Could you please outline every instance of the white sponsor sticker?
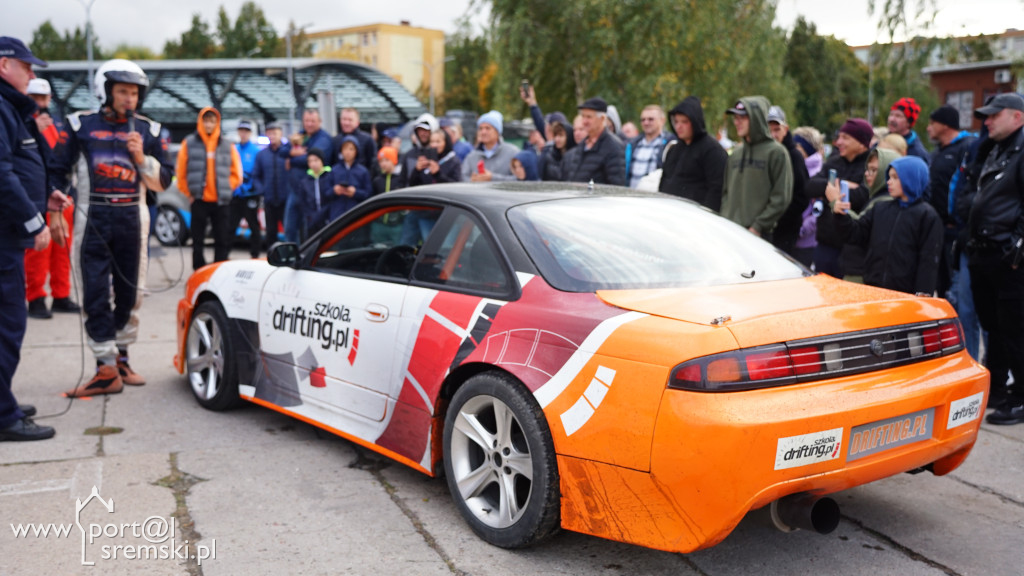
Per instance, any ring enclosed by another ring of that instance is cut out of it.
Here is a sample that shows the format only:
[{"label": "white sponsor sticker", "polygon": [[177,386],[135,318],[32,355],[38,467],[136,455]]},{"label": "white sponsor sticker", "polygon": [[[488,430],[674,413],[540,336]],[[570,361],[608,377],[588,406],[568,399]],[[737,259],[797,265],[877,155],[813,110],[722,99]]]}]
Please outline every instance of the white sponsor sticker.
[{"label": "white sponsor sticker", "polygon": [[947,429],[951,429],[978,419],[984,410],[983,404],[984,398],[984,392],[979,392],[977,394],[951,402],[947,424]]},{"label": "white sponsor sticker", "polygon": [[782,438],[778,440],[775,464],[775,470],[785,469],[803,466],[837,459],[840,455],[843,437],[843,428],[834,429],[797,436]]}]

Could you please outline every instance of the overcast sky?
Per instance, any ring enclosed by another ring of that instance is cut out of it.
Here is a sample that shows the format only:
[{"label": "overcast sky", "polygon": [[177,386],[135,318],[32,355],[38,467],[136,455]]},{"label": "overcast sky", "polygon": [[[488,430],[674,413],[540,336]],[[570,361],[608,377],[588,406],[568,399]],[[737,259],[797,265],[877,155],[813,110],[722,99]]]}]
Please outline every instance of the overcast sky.
[{"label": "overcast sky", "polygon": [[[455,20],[467,10],[471,0],[447,0],[431,2],[420,0],[387,0],[374,2],[346,0],[296,0],[288,2],[273,0],[259,3],[277,30],[283,32],[291,19],[299,26],[309,24],[308,32],[375,23],[396,23],[400,20],[409,20],[413,25],[453,32]],[[233,21],[245,0],[92,0],[91,17],[102,48],[110,49],[122,42],[145,45],[160,53],[166,40],[179,38],[189,27],[193,13],[198,13],[211,26],[215,24],[218,8],[223,4]],[[823,1],[819,0],[779,0],[777,24],[790,30],[798,14],[816,24],[819,33],[833,35],[853,45],[867,44],[886,38],[876,32],[877,17],[868,17],[866,0]],[[1024,28],[1024,0],[938,0],[940,11],[936,22],[939,35],[956,34],[1000,33],[1008,28]],[[34,30],[48,18],[59,31],[85,25],[85,0],[33,0],[5,8],[1,34],[19,37],[28,42]],[[920,0],[906,0],[913,5]]]}]

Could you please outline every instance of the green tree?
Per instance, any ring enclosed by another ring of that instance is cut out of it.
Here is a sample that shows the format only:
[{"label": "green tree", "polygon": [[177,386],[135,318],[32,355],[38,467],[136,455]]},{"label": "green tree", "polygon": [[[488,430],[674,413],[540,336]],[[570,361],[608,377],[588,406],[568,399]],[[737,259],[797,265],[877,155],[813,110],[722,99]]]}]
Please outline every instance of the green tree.
[{"label": "green tree", "polygon": [[484,110],[489,108],[493,97],[492,81],[494,73],[492,68],[488,73],[488,68],[492,65],[488,44],[484,36],[475,34],[469,16],[458,19],[456,32],[446,38],[445,54],[453,58],[445,64],[445,93],[442,97],[439,109],[444,110],[451,109]]},{"label": "green tree", "polygon": [[46,20],[33,32],[32,41],[28,44],[34,54],[45,60],[67,60],[67,48],[64,42],[64,38],[60,34],[54,27],[50,20]]},{"label": "green tree", "polygon": [[146,46],[142,45],[133,45],[126,43],[121,43],[114,48],[110,55],[111,58],[119,58],[131,60],[150,60],[157,59],[160,57],[153,50]]},{"label": "green tree", "polygon": [[789,119],[791,126],[802,124],[814,126],[828,133],[838,128],[849,117],[867,117],[867,67],[857,59],[846,44],[832,36],[819,36],[815,25],[799,16],[788,39],[784,70],[786,74],[794,80],[797,91],[795,105]]},{"label": "green tree", "polygon": [[[879,18],[878,28],[888,36],[889,43],[872,46],[870,57],[872,73],[870,89],[880,113],[878,117],[883,118],[889,105],[902,97],[913,97],[921,107],[924,117],[940,103],[928,80],[920,71],[930,63],[931,55],[940,51],[941,43],[939,39],[928,37],[938,11],[937,0],[868,0],[869,15],[877,14]],[[915,130],[926,143],[925,122],[917,122]],[[905,40],[897,43],[897,38]]]},{"label": "green tree", "polygon": [[961,63],[987,61],[996,59],[992,44],[996,37],[988,35],[980,35],[976,36],[969,36],[961,39],[953,38],[945,38],[942,46],[945,62],[950,63]]},{"label": "green tree", "polygon": [[269,57],[275,53],[281,41],[273,27],[269,23],[262,9],[255,2],[247,1],[242,6],[233,26],[222,5],[218,14],[218,28],[217,35],[221,44],[219,55],[226,58],[259,57]]},{"label": "green tree", "polygon": [[193,13],[190,29],[182,33],[178,41],[170,40],[165,43],[164,50],[164,57],[170,59],[201,59],[212,58],[217,50],[217,45],[208,24],[202,20],[200,13]]},{"label": "green tree", "polygon": [[[292,45],[292,57],[312,57],[312,46],[306,33],[305,28],[299,29],[293,20],[291,20],[283,36],[279,38],[276,48],[265,56],[269,57],[283,57],[287,56],[287,38],[290,34]],[[261,56],[265,55],[262,51]]]},{"label": "green tree", "polygon": [[617,106],[623,119],[634,118],[644,105],[655,103],[670,107],[690,94],[702,98],[712,130],[724,123],[721,113],[741,95],[762,94],[783,107],[792,107],[795,91],[792,82],[781,72],[785,53],[785,33],[772,26],[776,4],[770,0],[565,0],[557,3],[540,0],[479,0],[491,5],[491,53],[497,69],[494,85],[495,106],[506,111],[522,111],[517,89],[520,77],[532,80],[544,110],[574,111],[577,103],[586,97],[600,95]]},{"label": "green tree", "polygon": [[[49,20],[42,23],[33,33],[32,39],[29,45],[35,55],[46,60],[86,60],[88,55],[85,30],[76,27],[73,31],[67,30],[61,35],[53,26]],[[97,39],[94,32],[91,37],[93,48],[93,57],[97,60],[105,58],[99,47]]]}]

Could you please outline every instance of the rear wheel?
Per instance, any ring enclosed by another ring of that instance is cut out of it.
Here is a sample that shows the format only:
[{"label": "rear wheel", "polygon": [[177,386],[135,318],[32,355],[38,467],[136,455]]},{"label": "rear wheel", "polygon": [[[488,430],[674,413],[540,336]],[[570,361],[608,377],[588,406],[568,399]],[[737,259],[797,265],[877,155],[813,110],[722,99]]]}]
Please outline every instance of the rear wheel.
[{"label": "rear wheel", "polygon": [[220,304],[214,301],[208,301],[199,305],[193,315],[186,341],[186,371],[193,394],[200,405],[211,410],[225,410],[237,406],[240,402],[235,361],[227,317]]},{"label": "rear wheel", "polygon": [[560,526],[560,498],[558,472],[551,435],[542,409],[522,384],[510,377],[497,374],[480,374],[467,381],[456,393],[448,410],[444,432],[444,465],[450,491],[461,514],[474,531],[487,542],[505,548],[517,548],[531,545],[557,532]]}]

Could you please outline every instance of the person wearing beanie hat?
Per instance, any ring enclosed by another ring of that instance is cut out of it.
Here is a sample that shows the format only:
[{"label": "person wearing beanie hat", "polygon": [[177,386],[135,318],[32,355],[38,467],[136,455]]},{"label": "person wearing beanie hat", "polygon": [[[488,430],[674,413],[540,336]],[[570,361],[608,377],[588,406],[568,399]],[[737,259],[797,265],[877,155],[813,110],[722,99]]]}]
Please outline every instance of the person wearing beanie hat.
[{"label": "person wearing beanie hat", "polygon": [[[812,200],[819,199],[827,204],[826,189],[830,171],[835,170],[839,181],[846,181],[849,191],[849,202],[853,211],[859,213],[863,211],[868,201],[868,187],[862,186],[868,154],[868,150],[873,134],[873,129],[866,120],[859,118],[850,118],[841,126],[835,145],[838,152],[827,159],[820,172],[809,179],[804,193]],[[844,275],[840,259],[845,240],[836,227],[835,218],[830,210],[824,210],[817,221],[814,265],[816,270],[842,279]]]},{"label": "person wearing beanie hat", "polygon": [[[941,220],[931,205],[922,200],[928,185],[928,165],[918,157],[908,156],[892,160],[888,172],[888,191],[893,201],[876,203],[855,220],[847,212],[850,208],[849,202],[837,200],[833,207],[837,228],[848,242],[867,247],[864,265],[864,280],[865,284],[908,293],[932,296],[935,290],[944,228]],[[838,186],[832,185],[829,192],[829,198],[838,197]]]},{"label": "person wearing beanie hat", "polygon": [[961,161],[975,140],[968,131],[960,131],[960,114],[953,106],[943,105],[930,114],[926,129],[929,139],[936,143],[937,147],[931,157],[929,173],[930,183],[924,198],[933,206],[943,222],[946,232],[944,236],[937,286],[939,295],[945,294],[952,286],[953,272],[949,258],[952,254],[953,246],[956,236],[956,222],[950,209],[950,183],[955,173],[959,170]]},{"label": "person wearing beanie hat", "polygon": [[380,174],[373,179],[372,186],[372,195],[376,195],[392,191],[399,188],[400,184],[399,180],[394,173],[395,167],[398,162],[398,154],[397,150],[389,146],[384,146],[378,152],[377,157]]},{"label": "person wearing beanie hat", "polygon": [[503,124],[503,115],[494,109],[480,116],[477,122],[477,144],[473,151],[466,156],[461,166],[462,180],[478,182],[493,181],[508,181],[516,179],[511,170],[511,161],[520,150],[514,145],[504,142],[502,138]]},{"label": "person wearing beanie hat", "polygon": [[908,149],[907,154],[919,157],[927,163],[931,161],[931,156],[913,129],[921,113],[921,109],[917,102],[911,97],[904,97],[896,101],[891,108],[887,120],[887,125],[890,132],[900,135],[906,140]]},{"label": "person wearing beanie hat", "polygon": [[874,133],[872,126],[866,120],[859,118],[850,118],[840,127],[839,134],[846,134],[861,144],[865,149],[870,148]]}]

